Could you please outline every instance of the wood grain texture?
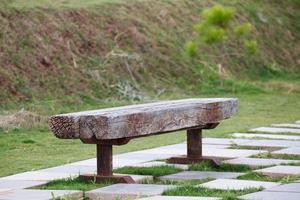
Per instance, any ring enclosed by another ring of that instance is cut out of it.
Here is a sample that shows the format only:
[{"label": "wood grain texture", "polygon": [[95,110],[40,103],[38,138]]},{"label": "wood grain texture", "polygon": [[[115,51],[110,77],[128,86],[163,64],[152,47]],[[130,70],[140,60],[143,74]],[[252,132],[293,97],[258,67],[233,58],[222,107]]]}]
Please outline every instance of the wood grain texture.
[{"label": "wood grain texture", "polygon": [[49,118],[49,124],[51,129],[58,138],[73,139],[90,139],[95,138],[98,140],[108,140],[124,138],[138,137],[167,132],[198,127],[202,127],[208,124],[218,123],[225,119],[229,118],[237,112],[238,99],[228,98],[205,98],[201,99],[189,99],[169,101],[163,101],[155,103],[142,104],[105,109],[80,112],[56,115]]}]

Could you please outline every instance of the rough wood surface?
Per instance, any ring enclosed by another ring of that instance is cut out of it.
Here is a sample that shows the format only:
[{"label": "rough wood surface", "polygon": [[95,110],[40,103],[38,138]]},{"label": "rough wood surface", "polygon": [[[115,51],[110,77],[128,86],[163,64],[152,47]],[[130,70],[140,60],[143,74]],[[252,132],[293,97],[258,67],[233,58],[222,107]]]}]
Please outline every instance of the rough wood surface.
[{"label": "rough wood surface", "polygon": [[191,99],[168,101],[119,107],[107,109],[95,110],[57,115],[50,117],[49,122],[51,129],[58,138],[73,139],[71,138],[85,139],[110,140],[115,139],[137,137],[160,133],[205,126],[206,124],[218,123],[223,120],[230,117],[236,113],[237,109],[237,100],[230,98],[205,98],[203,99]]}]

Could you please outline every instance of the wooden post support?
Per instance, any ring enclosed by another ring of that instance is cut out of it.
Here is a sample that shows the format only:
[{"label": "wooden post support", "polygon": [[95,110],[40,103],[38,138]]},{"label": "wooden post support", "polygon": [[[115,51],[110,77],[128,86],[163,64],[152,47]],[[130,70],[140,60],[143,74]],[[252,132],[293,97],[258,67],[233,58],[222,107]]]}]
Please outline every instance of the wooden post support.
[{"label": "wooden post support", "polygon": [[198,128],[200,129],[191,129],[187,130],[187,156],[177,157],[173,157],[167,160],[168,163],[183,164],[189,164],[198,163],[203,161],[207,161],[213,164],[213,165],[218,166],[220,165],[220,161],[218,159],[211,157],[206,157],[202,156],[202,129]]},{"label": "wooden post support", "polygon": [[94,181],[98,183],[108,182],[119,183],[135,183],[131,176],[119,176],[113,175],[113,171],[112,148],[112,144],[96,144],[97,154],[97,174],[95,175],[81,175],[80,177],[86,181]]},{"label": "wooden post support", "polygon": [[198,159],[202,157],[202,129],[189,129],[191,130],[187,130],[187,157],[191,159]]},{"label": "wooden post support", "polygon": [[97,153],[97,175],[102,176],[112,176],[112,145],[104,145],[98,144],[96,145]]}]

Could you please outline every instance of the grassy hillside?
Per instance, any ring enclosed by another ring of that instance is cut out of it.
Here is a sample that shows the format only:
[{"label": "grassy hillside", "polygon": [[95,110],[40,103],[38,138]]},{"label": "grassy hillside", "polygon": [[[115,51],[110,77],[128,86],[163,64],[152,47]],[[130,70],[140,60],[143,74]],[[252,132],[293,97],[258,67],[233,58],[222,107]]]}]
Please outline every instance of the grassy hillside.
[{"label": "grassy hillside", "polygon": [[[2,108],[7,108],[10,104],[46,101],[55,101],[64,97],[62,104],[78,102],[86,102],[109,98],[132,100],[149,99],[178,92],[190,95],[195,94],[226,92],[257,91],[266,88],[280,88],[299,91],[299,87],[295,85],[275,83],[265,85],[263,81],[276,78],[276,80],[297,79],[296,73],[300,71],[300,47],[299,3],[295,0],[281,1],[202,1],[198,0],[150,1],[112,1],[118,3],[107,3],[93,0],[87,1],[78,0],[74,1],[40,1],[36,0],[24,1],[15,0],[2,3],[0,14],[0,99]],[[259,43],[259,53],[255,56],[246,56],[242,55],[232,56],[230,52],[241,47],[232,40],[221,61],[225,65],[227,77],[224,88],[220,88],[217,74],[216,65],[221,60],[213,56],[218,49],[202,49],[196,61],[192,61],[186,57],[183,47],[185,42],[191,35],[193,23],[199,20],[199,11],[215,3],[220,3],[237,8],[238,16],[235,20],[243,21],[248,20],[254,24],[256,38]]]},{"label": "grassy hillside", "polygon": [[[252,128],[276,123],[289,122],[300,119],[299,111],[300,103],[300,4],[298,0],[270,0],[252,1],[230,0],[63,0],[0,0],[0,176],[67,163],[95,156],[95,147],[91,145],[83,145],[80,141],[56,139],[50,132],[46,122],[49,115],[53,114],[156,100],[195,97],[238,97],[240,102],[238,116],[224,122],[217,129],[205,131],[205,136],[216,137],[228,137],[230,133],[246,131]],[[185,55],[184,44],[192,35],[192,27],[200,18],[199,13],[204,9],[217,3],[237,8],[237,16],[235,20],[239,22],[250,21],[254,26],[255,37],[258,42],[259,52],[256,56],[231,55],[242,48],[239,43],[232,40],[223,52],[219,49],[201,49],[198,56],[192,61]],[[185,141],[185,134],[179,132],[133,140],[127,145],[114,148],[115,154]],[[226,69],[224,86],[220,86],[220,82],[216,65],[222,61]],[[223,53],[222,59],[215,57],[215,53]]]}]

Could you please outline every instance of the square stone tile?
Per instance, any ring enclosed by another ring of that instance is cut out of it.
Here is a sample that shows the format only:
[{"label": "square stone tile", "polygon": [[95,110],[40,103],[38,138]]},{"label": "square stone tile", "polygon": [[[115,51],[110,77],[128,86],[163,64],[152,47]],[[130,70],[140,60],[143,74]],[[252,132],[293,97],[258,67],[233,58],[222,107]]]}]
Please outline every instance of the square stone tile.
[{"label": "square stone tile", "polygon": [[264,191],[260,191],[262,192],[258,192],[245,195],[241,196],[240,198],[244,200],[299,200],[300,198],[300,193],[286,192],[278,192]]},{"label": "square stone tile", "polygon": [[76,162],[70,163],[70,165],[76,165],[91,166],[96,166],[97,164],[96,165],[97,161],[96,158],[91,158],[93,159],[89,159]]},{"label": "square stone tile", "polygon": [[49,181],[59,179],[64,179],[78,176],[79,174],[72,176],[68,173],[50,173],[37,171],[33,171],[31,172],[27,172],[14,175],[1,178],[0,180],[10,180],[35,181]]},{"label": "square stone tile", "polygon": [[295,160],[291,160],[275,159],[271,159],[253,158],[238,158],[234,159],[223,161],[224,163],[235,164],[240,164],[247,165],[253,168],[257,168],[266,166],[277,165],[284,164],[295,163],[299,163],[300,161]]},{"label": "square stone tile", "polygon": [[68,174],[72,176],[75,176],[81,174],[93,174],[97,172],[97,168],[95,164],[95,166],[83,165],[78,165],[68,164],[66,165],[65,165],[49,168],[41,170],[39,170],[39,172],[48,173],[59,173]]},{"label": "square stone tile", "polygon": [[83,194],[82,193],[81,191],[71,190],[32,190],[27,189],[23,190],[11,190],[7,192],[2,194],[0,192],[0,200],[52,200],[52,192],[56,198],[59,197],[67,197],[65,196],[71,197],[75,199],[77,199],[81,198]]},{"label": "square stone tile", "polygon": [[203,144],[218,145],[243,145],[251,141],[252,140],[244,139],[236,139],[220,138],[203,138],[202,140]]},{"label": "square stone tile", "polygon": [[[291,166],[285,165],[287,166],[275,166],[267,168],[256,170],[256,172],[259,172],[266,175],[271,176],[285,176],[289,175],[291,176],[296,175],[300,175],[300,166]],[[299,189],[300,191],[300,188]]]},{"label": "square stone tile", "polygon": [[296,155],[300,155],[300,147],[291,147],[289,148],[283,149],[271,152],[273,153],[271,154],[281,154]]},{"label": "square stone tile", "polygon": [[153,176],[149,175],[140,175],[126,174],[122,174],[114,173],[114,175],[130,176],[131,176],[133,180],[137,183],[141,183],[140,184],[144,182],[145,181],[149,181],[153,180]]},{"label": "square stone tile", "polygon": [[163,193],[165,190],[174,188],[177,186],[169,185],[163,185],[143,184],[117,184],[109,186],[93,190],[85,193],[87,198],[94,199],[100,198],[107,200],[111,200],[119,198],[134,199],[138,197],[142,197],[159,195]]},{"label": "square stone tile", "polygon": [[273,127],[288,128],[297,128],[295,129],[299,128],[298,129],[300,128],[300,124],[291,124],[286,123],[282,124],[274,124],[270,125]]},{"label": "square stone tile", "polygon": [[279,183],[272,182],[254,181],[246,180],[228,179],[218,179],[216,180],[215,180],[201,184],[199,186],[212,189],[231,190],[243,190],[249,188],[258,188],[262,187],[266,189],[266,188],[270,188],[279,185]]},{"label": "square stone tile", "polygon": [[221,198],[211,197],[194,197],[178,196],[155,196],[151,197],[141,198],[138,200],[218,200]]},{"label": "square stone tile", "polygon": [[173,166],[177,168],[184,169],[182,170],[187,170],[189,166],[184,164],[173,164],[160,161],[150,161],[152,162],[140,163],[134,165],[130,165],[136,167],[146,167],[161,166]]},{"label": "square stone tile", "polygon": [[12,189],[3,188],[0,188],[0,197],[2,193],[3,196],[3,194],[8,192]]},{"label": "square stone tile", "polygon": [[47,183],[47,181],[31,181],[15,180],[0,180],[0,189],[5,189],[9,188],[10,189],[21,189],[33,187],[43,185]]},{"label": "square stone tile", "polygon": [[262,138],[275,139],[292,140],[300,140],[300,136],[285,135],[273,134],[263,134],[247,133],[233,133],[232,135],[233,137],[242,138]]},{"label": "square stone tile", "polygon": [[289,147],[295,147],[300,146],[300,141],[282,140],[268,140],[270,139],[264,140],[259,140],[255,139],[257,140],[253,140],[245,145],[243,146],[258,147],[276,147],[280,148]]},{"label": "square stone tile", "polygon": [[158,178],[162,180],[177,181],[195,180],[199,180],[207,178],[224,178],[222,179],[231,178],[235,178],[244,174],[244,173],[225,172],[220,172],[202,171],[183,171],[185,172],[181,172],[174,174],[168,175],[160,177]]},{"label": "square stone tile", "polygon": [[291,192],[300,193],[300,183],[288,183],[290,184],[285,184],[276,186],[269,189],[267,189],[267,191],[280,192]]},{"label": "square stone tile", "polygon": [[260,128],[251,129],[251,131],[258,132],[273,133],[289,133],[300,134],[300,130],[298,129],[287,128],[283,128],[267,127],[258,127]]},{"label": "square stone tile", "polygon": [[242,157],[248,157],[254,155],[256,155],[262,153],[267,153],[267,151],[263,150],[255,150],[237,149],[203,149],[203,156],[213,157],[227,159]]}]

